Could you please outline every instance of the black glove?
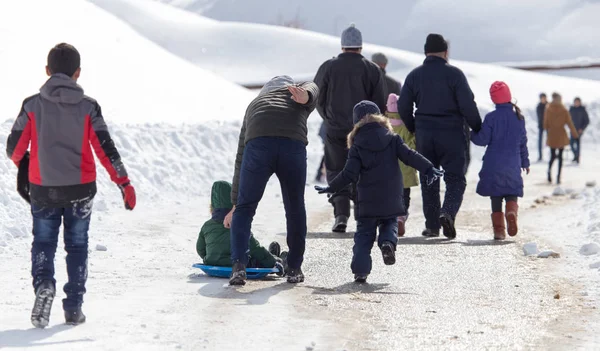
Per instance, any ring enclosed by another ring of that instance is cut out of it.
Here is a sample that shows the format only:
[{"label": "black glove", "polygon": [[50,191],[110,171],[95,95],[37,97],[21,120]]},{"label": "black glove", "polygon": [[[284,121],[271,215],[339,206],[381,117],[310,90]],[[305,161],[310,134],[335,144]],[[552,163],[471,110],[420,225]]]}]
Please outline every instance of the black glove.
[{"label": "black glove", "polygon": [[436,180],[444,176],[444,171],[442,170],[436,169],[435,167],[431,167],[426,171],[425,175],[427,186],[429,186],[433,184]]},{"label": "black glove", "polygon": [[23,199],[29,203],[31,203],[29,193],[30,189],[29,176],[29,164],[30,156],[29,152],[26,152],[19,164],[17,178],[17,190],[19,194]]},{"label": "black glove", "polygon": [[314,188],[319,194],[329,194],[333,193],[329,186],[325,187],[315,185]]}]

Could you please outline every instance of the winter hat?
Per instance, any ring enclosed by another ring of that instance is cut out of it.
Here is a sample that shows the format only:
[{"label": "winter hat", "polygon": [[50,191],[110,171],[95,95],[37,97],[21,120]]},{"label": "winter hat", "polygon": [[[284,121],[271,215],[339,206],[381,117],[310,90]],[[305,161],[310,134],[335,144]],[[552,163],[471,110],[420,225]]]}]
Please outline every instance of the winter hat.
[{"label": "winter hat", "polygon": [[397,113],[398,111],[397,103],[398,101],[399,96],[397,94],[391,93],[390,93],[388,97],[387,104],[387,110],[388,112]]},{"label": "winter hat", "polygon": [[433,53],[444,52],[448,50],[448,44],[442,35],[433,33],[427,36],[426,41],[424,48],[425,54]]},{"label": "winter hat", "polygon": [[363,100],[354,106],[353,111],[353,123],[356,124],[363,118],[367,115],[377,114],[381,114],[380,110],[376,104],[372,102],[367,100]]},{"label": "winter hat", "polygon": [[294,82],[292,78],[286,75],[281,75],[283,76],[277,76],[273,78],[263,86],[263,87],[259,93],[259,96],[266,94],[274,90],[286,87],[294,84]]},{"label": "winter hat", "polygon": [[356,28],[353,22],[349,27],[342,32],[341,39],[341,44],[342,48],[352,48],[356,49],[358,48],[362,48],[362,35],[360,31]]},{"label": "winter hat", "polygon": [[372,62],[373,62],[381,66],[385,66],[388,64],[388,60],[386,56],[382,53],[376,53],[372,55]]},{"label": "winter hat", "polygon": [[492,101],[496,104],[510,103],[512,99],[511,93],[509,88],[507,84],[501,81],[496,81],[491,85],[490,90],[490,94]]}]

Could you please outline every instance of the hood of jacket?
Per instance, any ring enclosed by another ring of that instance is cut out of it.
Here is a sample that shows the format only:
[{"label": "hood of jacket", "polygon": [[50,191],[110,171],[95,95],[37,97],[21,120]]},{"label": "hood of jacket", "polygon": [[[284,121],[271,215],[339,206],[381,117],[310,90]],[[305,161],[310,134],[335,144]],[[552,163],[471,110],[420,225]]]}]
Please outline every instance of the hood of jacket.
[{"label": "hood of jacket", "polygon": [[231,193],[232,187],[230,183],[226,181],[217,181],[212,184],[211,196],[212,218],[218,221],[222,221],[227,214],[233,207],[231,200]]},{"label": "hood of jacket", "polygon": [[84,92],[81,86],[76,83],[73,79],[64,74],[53,74],[40,89],[40,93],[41,97],[54,103],[77,104],[84,98]]},{"label": "hood of jacket", "polygon": [[348,149],[353,145],[356,145],[361,148],[371,151],[380,151],[386,148],[392,140],[394,135],[388,118],[380,115],[367,115],[356,124],[351,132],[348,136]]}]

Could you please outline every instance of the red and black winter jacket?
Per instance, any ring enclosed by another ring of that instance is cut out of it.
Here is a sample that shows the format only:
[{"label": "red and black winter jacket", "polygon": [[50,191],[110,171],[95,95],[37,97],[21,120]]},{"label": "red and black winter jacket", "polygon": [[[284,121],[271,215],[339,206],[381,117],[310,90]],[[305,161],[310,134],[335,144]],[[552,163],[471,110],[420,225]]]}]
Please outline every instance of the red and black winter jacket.
[{"label": "red and black winter jacket", "polygon": [[30,158],[29,175],[31,200],[34,205],[45,207],[68,207],[73,203],[93,198],[96,193],[96,168],[92,149],[110,175],[112,181],[121,187],[129,183],[128,175],[106,126],[99,104],[93,99],[84,95],[83,89],[71,78],[63,74],[55,74],[40,88],[40,93],[25,99],[7,141],[7,155],[17,166],[30,146]]}]

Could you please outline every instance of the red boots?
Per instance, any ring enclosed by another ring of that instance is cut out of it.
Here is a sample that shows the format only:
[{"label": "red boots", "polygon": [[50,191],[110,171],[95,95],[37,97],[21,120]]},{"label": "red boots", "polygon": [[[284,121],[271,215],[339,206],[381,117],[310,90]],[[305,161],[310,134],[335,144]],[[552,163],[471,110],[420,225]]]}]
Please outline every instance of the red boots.
[{"label": "red boots", "polygon": [[400,216],[397,218],[398,224],[398,237],[403,237],[405,233],[405,224],[408,218],[408,215],[404,215],[406,216]]},{"label": "red boots", "polygon": [[493,212],[491,216],[492,220],[493,227],[494,233],[494,240],[504,240],[506,237],[506,231],[504,219],[504,213],[500,212]]},{"label": "red boots", "polygon": [[506,218],[508,233],[511,236],[515,236],[518,232],[517,218],[518,216],[518,203],[515,201],[507,201],[505,210],[506,214]]}]

